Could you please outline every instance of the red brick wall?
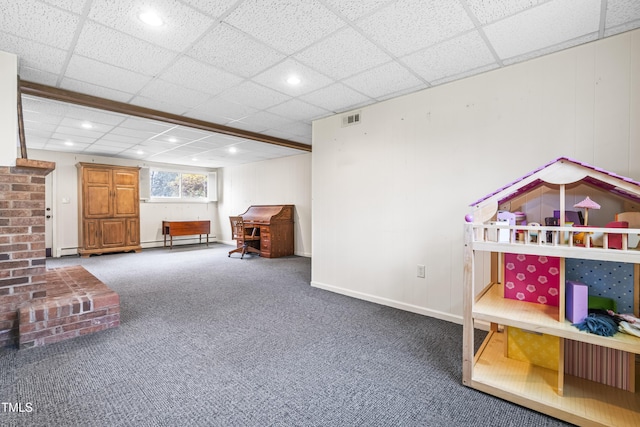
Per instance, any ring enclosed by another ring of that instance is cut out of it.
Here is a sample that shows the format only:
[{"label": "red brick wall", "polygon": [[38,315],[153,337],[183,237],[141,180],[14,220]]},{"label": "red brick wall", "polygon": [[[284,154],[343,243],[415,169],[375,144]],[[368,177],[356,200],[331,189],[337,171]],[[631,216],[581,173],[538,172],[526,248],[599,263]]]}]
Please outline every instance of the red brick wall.
[{"label": "red brick wall", "polygon": [[18,321],[18,308],[22,303],[46,297],[45,260],[45,177],[50,170],[40,168],[22,167],[0,167],[0,348],[17,343]]}]

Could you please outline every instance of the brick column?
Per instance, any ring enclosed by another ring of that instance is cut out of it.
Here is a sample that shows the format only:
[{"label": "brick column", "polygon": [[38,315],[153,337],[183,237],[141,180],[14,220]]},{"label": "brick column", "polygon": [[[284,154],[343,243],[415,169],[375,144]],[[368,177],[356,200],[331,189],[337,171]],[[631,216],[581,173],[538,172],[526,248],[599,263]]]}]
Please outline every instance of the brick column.
[{"label": "brick column", "polygon": [[45,260],[45,176],[55,168],[55,163],[22,159],[17,159],[16,166],[0,166],[0,348],[17,344],[18,326],[18,308],[23,303],[46,297]]}]

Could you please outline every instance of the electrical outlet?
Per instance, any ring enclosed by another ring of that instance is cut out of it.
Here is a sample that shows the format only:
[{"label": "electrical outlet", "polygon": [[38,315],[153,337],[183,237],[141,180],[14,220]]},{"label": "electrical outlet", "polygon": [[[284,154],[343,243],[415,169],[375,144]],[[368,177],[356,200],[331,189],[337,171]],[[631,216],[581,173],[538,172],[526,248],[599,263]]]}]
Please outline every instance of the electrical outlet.
[{"label": "electrical outlet", "polygon": [[417,277],[420,278],[425,278],[425,266],[423,265],[417,265]]}]

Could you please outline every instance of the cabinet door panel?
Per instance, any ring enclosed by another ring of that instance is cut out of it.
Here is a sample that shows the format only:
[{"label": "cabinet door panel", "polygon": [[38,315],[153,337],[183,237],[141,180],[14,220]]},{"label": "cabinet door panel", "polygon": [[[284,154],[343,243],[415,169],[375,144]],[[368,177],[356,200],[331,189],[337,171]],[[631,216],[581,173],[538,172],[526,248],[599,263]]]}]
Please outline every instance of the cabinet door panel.
[{"label": "cabinet door panel", "polygon": [[136,188],[123,186],[116,186],[115,191],[114,212],[114,216],[135,216],[138,214],[139,202]]},{"label": "cabinet door panel", "polygon": [[84,222],[83,233],[83,247],[86,249],[95,249],[99,247],[99,240],[98,236],[99,232],[99,221],[95,220],[88,220]]},{"label": "cabinet door panel", "polygon": [[140,245],[140,237],[139,239],[140,232],[139,223],[138,219],[126,219],[127,229],[127,237],[126,235],[127,243],[126,241],[127,246]]},{"label": "cabinet door panel", "polygon": [[138,182],[138,171],[114,170],[114,186],[136,186],[137,188]]},{"label": "cabinet door panel", "polygon": [[107,219],[101,221],[101,234],[102,238],[101,241],[102,247],[116,247],[125,246],[125,238],[126,234],[125,231],[126,227],[124,219]]}]

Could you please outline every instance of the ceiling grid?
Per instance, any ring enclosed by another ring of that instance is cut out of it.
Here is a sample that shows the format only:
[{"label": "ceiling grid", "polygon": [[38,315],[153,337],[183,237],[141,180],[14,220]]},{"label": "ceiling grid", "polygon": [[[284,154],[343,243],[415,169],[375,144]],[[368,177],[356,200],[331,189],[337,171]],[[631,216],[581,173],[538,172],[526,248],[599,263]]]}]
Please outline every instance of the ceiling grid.
[{"label": "ceiling grid", "polygon": [[[0,50],[18,55],[21,80],[184,118],[184,123],[152,120],[25,95],[23,101],[27,144],[30,148],[216,168],[304,153],[295,146],[311,146],[311,121],[361,108],[367,105],[509,65],[640,27],[640,2],[630,0],[462,0],[445,2],[433,0],[313,0],[294,2],[272,0],[24,0],[0,4]],[[159,27],[148,27],[138,17],[152,7],[163,22]],[[205,128],[189,129],[190,120],[238,130],[224,135]],[[294,146],[272,145],[250,136],[262,135],[264,140],[290,141]],[[295,86],[286,81],[293,75],[300,80]],[[92,129],[79,127],[89,121]]]}]

